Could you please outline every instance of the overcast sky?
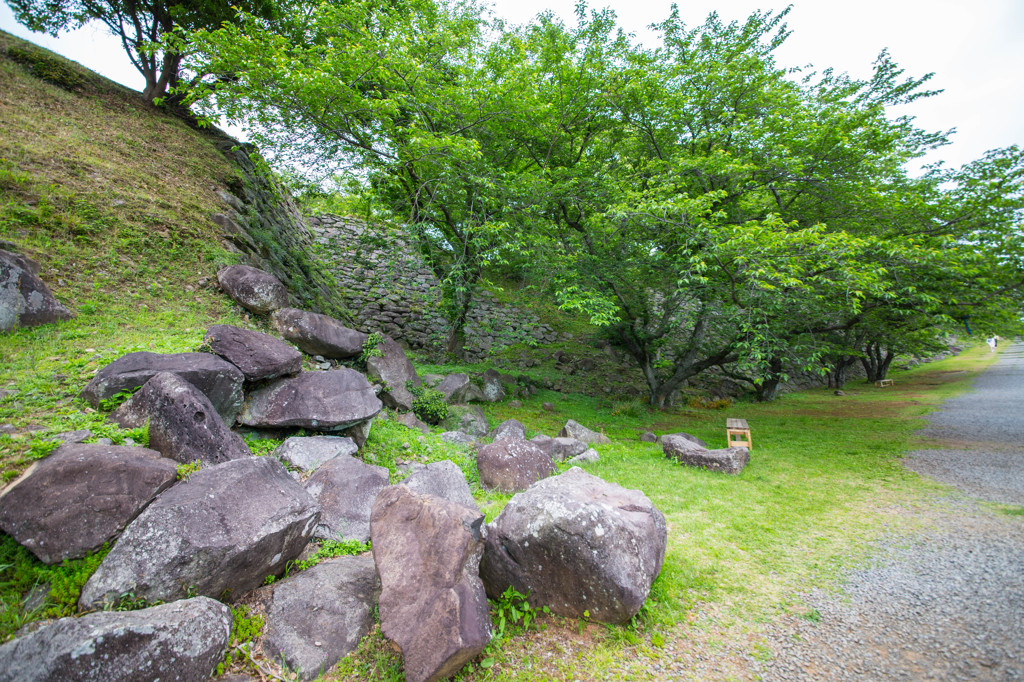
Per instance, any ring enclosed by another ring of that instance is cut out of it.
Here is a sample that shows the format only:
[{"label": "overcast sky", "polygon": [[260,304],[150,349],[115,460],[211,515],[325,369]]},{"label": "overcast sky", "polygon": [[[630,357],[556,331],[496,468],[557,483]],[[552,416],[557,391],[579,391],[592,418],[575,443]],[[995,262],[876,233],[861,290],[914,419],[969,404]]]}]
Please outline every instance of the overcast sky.
[{"label": "overcast sky", "polygon": [[[930,130],[958,129],[951,145],[935,153],[929,160],[944,160],[955,167],[979,157],[990,149],[1024,142],[1024,1],[1015,0],[859,0],[855,3],[841,3],[830,0],[796,0],[787,21],[793,34],[777,54],[780,66],[832,67],[859,77],[867,76],[877,54],[885,47],[910,76],[935,72],[930,88],[945,90],[941,95],[912,104],[903,112],[916,116],[919,125]],[[15,22],[8,6],[0,2],[0,27],[58,52],[128,86],[141,90],[142,80],[120,48],[120,43],[95,24],[56,39],[31,33]],[[657,37],[645,27],[668,16],[672,0],[604,0],[591,6],[614,8],[623,27],[651,46]],[[742,20],[757,9],[782,9],[785,5],[746,0],[680,1],[682,19],[690,26],[701,24],[709,12],[717,11],[724,20]],[[546,8],[572,22],[575,0],[497,0],[492,3],[496,14],[514,23],[524,23]]]}]

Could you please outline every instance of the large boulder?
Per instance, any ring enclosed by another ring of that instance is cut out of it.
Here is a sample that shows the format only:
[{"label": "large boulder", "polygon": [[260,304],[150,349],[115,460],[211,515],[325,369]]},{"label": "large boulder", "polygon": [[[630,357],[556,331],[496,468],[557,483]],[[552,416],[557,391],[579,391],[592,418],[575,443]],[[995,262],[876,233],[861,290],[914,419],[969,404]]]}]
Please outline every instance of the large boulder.
[{"label": "large boulder", "polygon": [[582,441],[574,438],[560,437],[552,439],[552,458],[557,461],[571,458],[582,454],[588,450],[588,445]]},{"label": "large boulder", "polygon": [[193,593],[221,598],[226,595],[239,596],[263,583],[268,575],[282,573],[287,563],[298,556],[308,542],[319,519],[319,506],[276,459],[268,457],[250,457],[202,469],[160,495],[127,529],[82,590],[80,607],[91,608],[114,602],[126,592],[151,602],[158,600],[171,601]]},{"label": "large boulder", "polygon": [[289,301],[287,288],[272,274],[247,265],[232,265],[221,269],[217,275],[218,282],[226,294],[245,309],[258,314],[266,314],[288,306]]},{"label": "large boulder", "polygon": [[655,436],[655,440],[649,440],[646,442],[662,442],[662,439],[669,437],[681,438],[689,441],[692,443],[697,445],[702,448],[707,449],[708,447],[706,443],[697,437],[685,432],[679,432],[671,434],[667,434],[660,437]]},{"label": "large boulder", "polygon": [[200,390],[210,401],[225,423],[232,425],[242,406],[244,376],[238,368],[216,355],[205,353],[160,354],[149,352],[134,352],[122,356],[98,371],[79,396],[94,407],[99,407],[100,403],[122,391],[144,386],[152,377],[161,372],[170,372],[179,376]]},{"label": "large boulder", "polygon": [[250,426],[264,428],[298,427],[322,431],[340,431],[370,420],[380,412],[382,405],[365,376],[348,367],[324,372],[305,372],[295,377],[279,379],[250,393],[239,419],[240,423]]},{"label": "large boulder", "polygon": [[554,449],[554,439],[544,434],[538,434],[528,440],[533,443],[543,450],[543,451],[554,459],[553,455]]},{"label": "large boulder", "polygon": [[379,492],[389,485],[389,472],[387,468],[368,464],[348,455],[340,455],[324,463],[305,483],[305,488],[321,507],[320,521],[314,531],[316,537],[333,540],[341,538],[365,542],[370,539],[370,516],[373,503]]},{"label": "large boulder", "polygon": [[263,653],[276,660],[283,660],[289,669],[298,672],[300,680],[310,680],[326,672],[344,656],[355,650],[374,624],[374,607],[380,592],[380,586],[373,558],[368,555],[338,557],[297,573],[260,591],[267,593],[267,628],[262,640]]},{"label": "large boulder", "polygon": [[285,463],[308,472],[314,471],[326,462],[336,457],[344,455],[353,456],[358,450],[358,446],[351,438],[338,436],[312,436],[308,437],[289,437],[271,453]]},{"label": "large boulder", "polygon": [[421,494],[431,495],[454,502],[475,511],[479,510],[464,474],[460,467],[450,460],[437,461],[418,468],[400,483]]},{"label": "large boulder", "polygon": [[282,337],[293,343],[302,351],[311,355],[319,355],[326,358],[343,359],[360,355],[369,335],[344,326],[341,322],[328,316],[292,308],[284,308],[274,312],[271,318],[274,327]]},{"label": "large boulder", "polygon": [[559,437],[574,438],[588,445],[599,444],[607,444],[611,442],[609,438],[603,434],[591,430],[572,420],[568,420],[559,433]]},{"label": "large boulder", "polygon": [[429,495],[422,495],[405,486],[397,485],[386,488],[375,501],[371,521],[373,553],[382,587],[379,605],[381,628],[384,635],[399,646],[404,656],[406,682],[424,682],[438,680],[452,675],[482,651],[491,638],[488,602],[479,575],[479,565],[483,550],[483,515],[459,504]]},{"label": "large boulder", "polygon": [[535,482],[555,472],[556,468],[550,455],[534,443],[519,439],[504,439],[479,447],[477,455],[477,463],[481,484],[487,488],[495,488],[503,492],[509,493],[525,489]]},{"label": "large boulder", "polygon": [[129,612],[119,611],[93,613],[77,618],[63,618],[31,633],[0,646],[0,682],[43,682],[141,680],[194,681],[209,679],[220,662],[229,643],[233,621],[231,611],[226,605],[205,597],[198,597]]},{"label": "large boulder", "polygon": [[660,437],[659,441],[662,445],[663,452],[667,457],[677,459],[682,455],[686,453],[694,453],[707,451],[706,446],[699,444],[694,439],[686,437],[686,434],[667,434]]},{"label": "large boulder", "polygon": [[6,332],[18,327],[30,327],[74,318],[75,314],[56,300],[45,283],[38,277],[39,265],[34,261],[20,254],[0,249],[0,332]]},{"label": "large boulder", "polygon": [[663,451],[667,457],[674,459],[683,465],[705,469],[709,471],[731,474],[738,474],[746,467],[750,460],[750,451],[744,447],[735,447],[713,450],[707,450],[697,446],[693,449],[684,449],[678,447],[680,441],[685,439],[670,439],[663,437]]},{"label": "large boulder", "polygon": [[485,437],[489,431],[488,420],[479,406],[453,405],[449,407],[449,412],[442,424],[447,430],[460,431],[474,437]]},{"label": "large boulder", "polygon": [[422,383],[413,365],[400,345],[387,336],[377,347],[383,355],[367,358],[367,375],[373,381],[383,384],[388,389],[381,394],[382,401],[390,408],[411,411],[414,398],[408,387],[419,388]]},{"label": "large boulder", "polygon": [[508,439],[525,440],[525,436],[526,432],[525,427],[522,423],[514,419],[510,419],[503,422],[497,426],[492,436],[493,441],[505,440]]},{"label": "large boulder", "polygon": [[250,383],[300,373],[302,365],[302,354],[293,347],[277,338],[264,333],[227,325],[212,325],[204,337],[204,341],[214,353],[236,366]]},{"label": "large boulder", "polygon": [[458,403],[463,402],[467,391],[471,385],[469,376],[463,373],[457,373],[448,375],[439,383],[435,386],[435,390],[437,390],[444,394],[446,399],[450,403]]},{"label": "large boulder", "polygon": [[499,402],[505,399],[506,395],[504,388],[502,384],[501,376],[496,370],[490,369],[482,375],[482,386],[481,391],[486,402]]},{"label": "large boulder", "polygon": [[168,372],[161,372],[148,381],[131,399],[119,408],[114,415],[145,415],[149,422],[149,446],[164,456],[182,463],[199,460],[206,464],[216,464],[253,455],[241,437],[227,427],[207,397],[195,387],[178,375]]},{"label": "large boulder", "polygon": [[45,563],[51,564],[82,557],[114,539],[159,493],[173,484],[176,478],[176,463],[160,456],[159,452],[143,448],[74,443],[61,446],[48,457],[35,463],[16,481],[0,493],[0,527]]},{"label": "large boulder", "polygon": [[496,599],[510,586],[527,595],[532,606],[547,606],[556,614],[572,618],[583,617],[586,611],[593,620],[611,623],[626,623],[639,611],[661,569],[666,549],[667,533],[664,516],[642,492],[608,483],[575,467],[564,473],[538,482],[524,492],[516,494],[493,523],[489,524],[481,572],[489,597]]}]

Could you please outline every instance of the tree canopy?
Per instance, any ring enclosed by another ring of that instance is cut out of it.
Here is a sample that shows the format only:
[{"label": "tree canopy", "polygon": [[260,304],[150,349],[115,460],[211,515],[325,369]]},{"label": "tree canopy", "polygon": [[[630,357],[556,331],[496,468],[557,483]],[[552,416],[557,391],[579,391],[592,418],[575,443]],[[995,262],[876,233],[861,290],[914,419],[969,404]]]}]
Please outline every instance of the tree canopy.
[{"label": "tree canopy", "polygon": [[883,50],[868,79],[783,68],[774,55],[787,36],[786,11],[754,13],[743,22],[725,22],[714,13],[701,26],[686,27],[675,11],[660,24],[661,44],[647,49],[619,30],[613,13],[579,7],[573,27],[546,13],[526,26],[506,27],[472,3],[398,0],[384,5],[360,1],[287,8],[275,24],[242,11],[234,22],[177,35],[199,80],[189,100],[248,128],[256,141],[282,161],[329,173],[352,168],[375,204],[414,231],[445,284],[455,352],[474,288],[488,265],[500,262],[544,281],[563,308],[585,312],[633,357],[645,376],[653,405],[662,405],[684,382],[714,367],[747,379],[768,399],[791,371],[826,368],[840,381],[845,368],[861,359],[870,375],[885,374],[894,352],[916,352],[968,317],[987,327],[1019,331],[1023,287],[1021,149],[996,150],[959,170],[936,165],[917,177],[908,174],[907,163],[946,143],[948,134],[923,131],[909,117],[892,115],[892,107],[937,94],[925,88],[930,76],[908,77]]}]

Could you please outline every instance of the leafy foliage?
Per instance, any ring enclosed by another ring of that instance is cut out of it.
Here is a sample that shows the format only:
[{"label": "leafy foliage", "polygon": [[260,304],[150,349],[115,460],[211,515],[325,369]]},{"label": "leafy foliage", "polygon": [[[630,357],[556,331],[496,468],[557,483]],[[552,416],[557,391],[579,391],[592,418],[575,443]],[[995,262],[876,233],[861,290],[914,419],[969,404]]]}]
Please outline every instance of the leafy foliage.
[{"label": "leafy foliage", "polygon": [[447,399],[443,392],[424,386],[409,388],[414,397],[412,404],[412,409],[415,415],[426,423],[433,425],[441,424],[447,417],[449,412]]}]

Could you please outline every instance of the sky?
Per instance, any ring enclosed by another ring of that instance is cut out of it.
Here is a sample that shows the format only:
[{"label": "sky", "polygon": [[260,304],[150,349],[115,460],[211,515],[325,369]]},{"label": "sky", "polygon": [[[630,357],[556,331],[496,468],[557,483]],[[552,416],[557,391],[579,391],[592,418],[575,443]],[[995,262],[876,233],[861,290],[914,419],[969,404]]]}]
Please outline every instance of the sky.
[{"label": "sky", "polygon": [[[928,88],[945,90],[941,95],[916,102],[898,111],[915,117],[918,125],[927,130],[956,130],[952,144],[932,153],[925,161],[944,161],[954,168],[982,156],[989,149],[1024,143],[1024,2],[1020,0],[864,0],[844,4],[831,0],[794,0],[787,21],[792,34],[776,55],[780,66],[832,68],[855,77],[868,77],[874,60],[884,47],[911,77],[935,72]],[[54,38],[30,32],[15,21],[7,3],[0,3],[0,28],[40,44],[139,91],[144,83],[117,42],[97,24]],[[657,35],[646,27],[669,16],[672,0],[592,0],[592,7],[609,7],[615,11],[623,28],[651,47],[656,44]],[[688,26],[699,26],[712,10],[725,20],[744,20],[752,11],[784,9],[785,4],[742,0],[678,1],[681,17]],[[548,9],[572,23],[576,0],[491,0],[494,13],[512,23],[526,23],[539,13]]]}]

